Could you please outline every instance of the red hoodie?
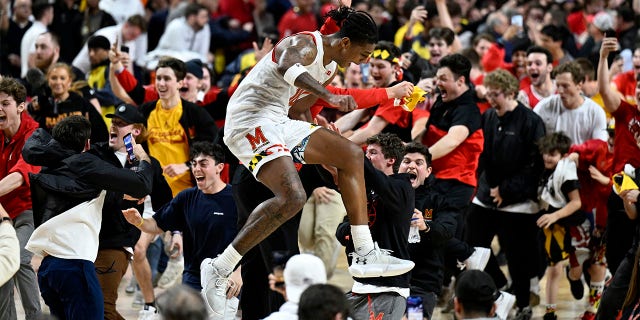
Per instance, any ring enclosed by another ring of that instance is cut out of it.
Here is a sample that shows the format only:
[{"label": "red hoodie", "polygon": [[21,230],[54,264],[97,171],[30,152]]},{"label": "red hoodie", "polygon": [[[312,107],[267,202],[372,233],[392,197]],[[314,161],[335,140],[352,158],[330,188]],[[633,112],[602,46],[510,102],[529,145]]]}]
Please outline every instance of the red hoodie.
[{"label": "red hoodie", "polygon": [[13,220],[16,217],[24,211],[32,208],[29,177],[28,173],[36,173],[40,171],[40,167],[31,165],[25,162],[22,157],[22,150],[26,141],[39,126],[37,122],[30,117],[26,112],[22,112],[21,117],[21,123],[18,130],[7,144],[4,132],[0,131],[0,150],[1,156],[0,163],[0,177],[3,178],[12,173],[17,172],[21,174],[24,180],[23,184],[14,190],[0,198],[0,202]]}]

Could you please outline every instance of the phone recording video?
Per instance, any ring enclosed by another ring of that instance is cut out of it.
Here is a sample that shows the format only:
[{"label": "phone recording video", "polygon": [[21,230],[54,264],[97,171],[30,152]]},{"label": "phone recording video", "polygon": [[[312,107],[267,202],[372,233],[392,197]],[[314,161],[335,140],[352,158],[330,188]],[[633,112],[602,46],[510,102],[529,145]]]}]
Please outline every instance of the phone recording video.
[{"label": "phone recording video", "polygon": [[120,51],[124,53],[129,53],[129,47],[124,45],[123,45],[121,46],[120,47]]},{"label": "phone recording video", "polygon": [[132,142],[133,138],[131,134],[132,133],[129,133],[123,137],[124,144],[128,155],[128,159],[130,163],[133,163],[137,161],[137,159],[133,151],[133,144]]}]

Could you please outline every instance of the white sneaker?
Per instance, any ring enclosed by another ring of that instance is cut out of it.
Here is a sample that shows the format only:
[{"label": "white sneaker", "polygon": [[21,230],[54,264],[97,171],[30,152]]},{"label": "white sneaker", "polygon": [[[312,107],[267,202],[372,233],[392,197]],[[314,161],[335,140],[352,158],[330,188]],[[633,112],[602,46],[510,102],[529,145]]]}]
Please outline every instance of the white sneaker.
[{"label": "white sneaker", "polygon": [[228,286],[230,272],[219,271],[213,264],[214,259],[207,258],[202,261],[200,268],[201,272],[201,279],[202,293],[209,313],[212,317],[220,319],[224,318],[226,308],[227,300],[226,294]]},{"label": "white sneaker", "polygon": [[182,256],[177,257],[179,258],[170,258],[167,264],[167,267],[158,281],[158,287],[165,289],[171,287],[177,280],[182,278],[182,276],[184,269],[184,260]]},{"label": "white sneaker", "polygon": [[142,310],[139,311],[139,313],[138,320],[159,320],[160,318],[155,307],[151,306],[144,306]]},{"label": "white sneaker", "polygon": [[502,291],[500,291],[501,294],[495,302],[496,308],[495,312],[498,317],[502,320],[506,320],[509,313],[515,303],[515,296],[509,293]]},{"label": "white sneaker", "polygon": [[370,251],[367,255],[362,256],[354,252],[349,255],[353,257],[352,264],[349,268],[349,272],[355,277],[365,278],[376,277],[385,277],[401,275],[411,270],[415,266],[414,262],[397,258],[390,255],[391,250],[380,249],[377,243],[374,243],[374,249]]},{"label": "white sneaker", "polygon": [[491,254],[491,249],[480,247],[475,247],[475,250],[471,256],[465,260],[465,265],[468,270],[484,270],[487,264]]}]

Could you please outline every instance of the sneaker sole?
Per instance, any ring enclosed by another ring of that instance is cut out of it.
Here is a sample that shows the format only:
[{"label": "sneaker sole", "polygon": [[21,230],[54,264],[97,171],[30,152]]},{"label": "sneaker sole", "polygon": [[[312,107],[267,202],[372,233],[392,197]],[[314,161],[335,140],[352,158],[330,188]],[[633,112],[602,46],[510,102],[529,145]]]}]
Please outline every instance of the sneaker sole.
[{"label": "sneaker sole", "polygon": [[479,248],[484,250],[475,249],[480,253],[479,264],[477,265],[468,265],[467,268],[471,270],[478,270],[483,271],[488,263],[490,257],[491,251],[491,249],[483,248]]},{"label": "sneaker sole", "polygon": [[352,276],[361,278],[388,277],[401,275],[406,273],[413,269],[416,263],[410,262],[401,267],[399,266],[396,268],[389,268],[390,265],[386,264],[382,265],[378,265],[374,264],[370,265],[353,265],[348,268],[349,271]]}]

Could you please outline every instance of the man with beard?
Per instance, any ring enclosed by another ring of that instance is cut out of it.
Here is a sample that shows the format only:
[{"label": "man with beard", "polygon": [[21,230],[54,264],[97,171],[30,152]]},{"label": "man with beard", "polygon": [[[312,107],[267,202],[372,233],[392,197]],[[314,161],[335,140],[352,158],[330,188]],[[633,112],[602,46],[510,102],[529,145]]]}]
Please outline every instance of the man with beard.
[{"label": "man with beard", "polygon": [[21,69],[20,77],[25,77],[29,68],[33,67],[33,61],[35,52],[34,44],[39,35],[47,31],[54,18],[54,11],[53,4],[45,0],[39,0],[34,3],[32,7],[32,13],[35,19],[33,25],[25,32],[20,45]]},{"label": "man with beard", "polygon": [[[35,55],[33,59],[34,67],[39,70],[44,74],[46,74],[50,67],[59,61],[60,55],[60,45],[58,36],[51,32],[44,32],[38,36],[35,42]],[[76,79],[84,79],[85,75],[78,68],[71,67]]]},{"label": "man with beard", "polygon": [[533,109],[539,101],[555,93],[556,89],[555,83],[551,78],[551,72],[553,69],[553,56],[547,49],[537,46],[533,46],[527,50],[526,57],[526,70],[528,77],[521,82],[520,90],[517,96],[517,100]]},{"label": "man with beard", "polygon": [[[183,58],[186,60],[192,58],[198,58],[202,61],[206,61],[210,46],[211,34],[208,22],[209,18],[209,12],[206,7],[196,3],[187,5],[185,12],[185,16],[180,18],[175,19],[168,24],[164,33],[160,39],[156,50],[161,50],[163,55],[167,54],[169,50],[174,53],[173,57]],[[155,54],[152,51],[149,55]]]}]

